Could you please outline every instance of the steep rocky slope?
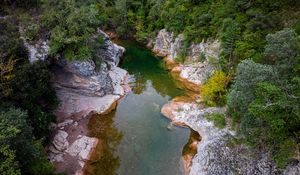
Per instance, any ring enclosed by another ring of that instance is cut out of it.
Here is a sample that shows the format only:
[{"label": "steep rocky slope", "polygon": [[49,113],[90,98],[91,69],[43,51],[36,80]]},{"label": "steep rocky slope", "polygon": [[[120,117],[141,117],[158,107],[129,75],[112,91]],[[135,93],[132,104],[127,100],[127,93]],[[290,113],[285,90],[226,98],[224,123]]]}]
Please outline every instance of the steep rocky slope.
[{"label": "steep rocky slope", "polygon": [[187,88],[194,91],[199,91],[198,86],[204,82],[210,76],[214,73],[215,68],[213,64],[213,61],[218,59],[220,54],[220,42],[217,40],[210,40],[206,42],[204,41],[200,43],[192,43],[188,48],[186,57],[184,63],[178,64],[175,63],[176,58],[180,56],[181,50],[183,46],[183,35],[181,34],[176,37],[171,33],[164,29],[161,29],[155,39],[148,43],[148,47],[152,49],[152,50],[156,55],[164,58],[167,64],[171,70],[174,74],[176,79],[181,81],[185,86]]},{"label": "steep rocky slope", "polygon": [[[248,148],[244,144],[237,142],[236,133],[227,127],[220,129],[215,126],[213,122],[207,120],[205,116],[214,113],[225,113],[225,108],[212,107],[208,108],[203,105],[198,103],[193,100],[187,100],[184,98],[177,98],[164,105],[161,110],[162,114],[169,118],[173,124],[180,126],[188,126],[200,134],[201,140],[197,146],[197,154],[192,158],[191,162],[184,162],[190,167],[186,167],[186,174],[195,175],[213,175],[236,174],[251,175],[256,174],[260,175],[271,174],[276,174],[293,175],[300,174],[299,162],[294,162],[284,170],[278,170],[274,162],[271,158],[268,152],[264,152]],[[215,40],[190,45],[185,63],[175,63],[175,59],[179,56],[183,41],[183,36],[180,35],[175,38],[172,34],[163,29],[158,34],[154,42],[150,42],[148,45],[156,55],[163,57],[167,64],[170,65],[171,73],[177,73],[176,79],[184,83],[184,87],[198,93],[199,86],[205,82],[207,78],[213,74],[216,69],[209,59],[213,58],[218,60],[221,50],[219,41]],[[201,61],[199,59],[200,55],[204,55],[206,59]]]},{"label": "steep rocky slope", "polygon": [[[101,60],[101,64],[97,67],[93,60],[77,61],[68,61],[61,58],[52,66],[52,79],[60,105],[55,114],[57,117],[57,124],[53,124],[53,133],[52,140],[48,147],[50,160],[56,165],[57,172],[65,172],[68,174],[83,174],[84,165],[89,159],[93,150],[100,141],[96,138],[88,137],[87,125],[90,113],[104,113],[112,109],[115,105],[117,100],[121,98],[129,90],[126,85],[127,83],[127,71],[117,67],[121,57],[125,49],[113,43],[105,33],[98,29],[98,35],[102,35],[104,40],[103,44],[96,51],[97,54],[95,59]],[[26,47],[29,53],[29,60],[31,63],[38,60],[47,60],[49,49],[48,41],[41,39],[33,44],[23,39]]]}]

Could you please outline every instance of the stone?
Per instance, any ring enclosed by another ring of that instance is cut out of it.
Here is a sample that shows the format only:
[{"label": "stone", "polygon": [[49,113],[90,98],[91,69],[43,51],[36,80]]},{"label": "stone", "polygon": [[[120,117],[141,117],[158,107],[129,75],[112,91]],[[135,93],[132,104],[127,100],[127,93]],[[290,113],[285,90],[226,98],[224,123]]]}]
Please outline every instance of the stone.
[{"label": "stone", "polygon": [[195,64],[190,64],[186,66],[187,65],[182,66],[180,74],[180,77],[184,79],[187,79],[188,81],[198,85],[200,85],[206,82],[207,79],[211,76],[212,76],[215,70],[214,66],[211,65],[206,63],[193,63]]},{"label": "stone", "polygon": [[[97,33],[91,37],[91,41],[99,38],[99,36],[103,36],[103,43],[98,45],[93,55],[93,59],[81,61],[68,61],[58,55],[57,60],[51,67],[52,77],[51,79],[56,92],[57,97],[60,102],[60,106],[56,109],[55,114],[60,122],[59,124],[53,124],[52,129],[55,134],[47,148],[48,152],[48,156],[51,162],[61,162],[55,164],[56,168],[58,172],[65,172],[68,174],[83,174],[83,169],[94,148],[98,143],[98,139],[81,135],[87,135],[87,126],[78,126],[79,124],[87,122],[83,119],[93,112],[100,113],[108,112],[115,104],[127,91],[126,84],[128,75],[127,71],[117,67],[125,50],[126,49],[112,42],[104,32],[98,29]],[[29,43],[26,39],[21,37],[25,47],[28,51],[30,63],[40,60],[42,61],[47,59],[49,52],[49,41],[42,38],[35,42]],[[23,33],[22,28],[19,29],[22,37]],[[70,146],[68,142],[73,142]],[[97,61],[96,65],[93,60]]]},{"label": "stone", "polygon": [[91,152],[96,146],[98,142],[98,139],[85,136],[82,137],[74,141],[71,145],[67,150],[66,152],[72,156],[78,156],[79,158],[79,160],[84,160],[84,161],[88,160]]},{"label": "stone", "polygon": [[224,108],[218,108],[214,107],[206,108],[193,102],[172,101],[163,106],[162,111],[163,114],[172,120],[172,123],[183,123],[199,133],[201,136],[201,140],[197,146],[197,154],[193,157],[189,175],[210,175],[239,174],[247,175],[260,174],[277,174],[279,171],[268,153],[258,151],[247,147],[242,144],[228,146],[228,142],[235,137],[235,132],[228,129],[227,127],[220,129],[214,126],[213,122],[207,120],[204,116],[215,112],[222,113],[226,112]]},{"label": "stone", "polygon": [[[218,61],[221,51],[220,46],[220,42],[217,40],[211,40],[203,41],[200,43],[192,43],[187,49],[187,54],[184,63],[174,64],[177,57],[179,57],[183,46],[184,37],[183,34],[178,35],[175,39],[173,34],[168,32],[165,28],[159,31],[159,32],[155,40],[152,50],[156,55],[160,56],[165,58],[166,63],[170,65],[173,72],[179,72],[179,77],[184,84],[191,83],[191,85],[186,85],[186,87],[194,87],[189,89],[199,91],[193,86],[203,84],[209,76],[213,75],[215,68],[211,61]],[[200,59],[203,55],[205,58]]]},{"label": "stone", "polygon": [[64,157],[63,159],[64,155],[62,153],[56,154],[51,153],[50,152],[49,157],[50,162],[64,162]]},{"label": "stone", "polygon": [[61,129],[64,129],[64,127],[69,125],[73,123],[74,121],[70,119],[68,119],[63,122],[58,124],[57,127]]},{"label": "stone", "polygon": [[52,143],[54,146],[58,151],[62,152],[68,148],[69,144],[67,140],[68,134],[68,133],[62,130],[58,130],[52,142]]},{"label": "stone", "polygon": [[158,34],[154,43],[154,46],[152,50],[154,53],[161,57],[168,57],[166,56],[170,55],[171,44],[173,41],[173,34],[169,33],[166,29],[161,29]]}]

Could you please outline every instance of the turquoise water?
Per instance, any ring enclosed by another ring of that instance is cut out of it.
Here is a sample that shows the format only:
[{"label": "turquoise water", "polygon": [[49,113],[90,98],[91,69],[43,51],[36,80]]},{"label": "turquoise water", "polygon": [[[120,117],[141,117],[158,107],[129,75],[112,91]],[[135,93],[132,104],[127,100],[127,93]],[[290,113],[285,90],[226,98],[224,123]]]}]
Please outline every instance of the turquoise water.
[{"label": "turquoise water", "polygon": [[182,174],[180,162],[183,147],[188,142],[190,130],[182,128],[174,127],[170,130],[167,127],[170,121],[163,116],[160,112],[161,107],[171,99],[177,96],[184,95],[184,92],[176,87],[171,77],[164,68],[160,59],[152,55],[151,52],[135,43],[131,42],[124,42],[120,44],[126,47],[126,53],[120,66],[130,73],[130,85],[133,90],[120,101],[115,111],[108,115],[94,116],[90,122],[91,135],[104,139],[105,145],[102,149],[103,153],[101,158],[95,164],[95,174],[103,174],[107,175],[111,174],[126,175],[178,175]]}]

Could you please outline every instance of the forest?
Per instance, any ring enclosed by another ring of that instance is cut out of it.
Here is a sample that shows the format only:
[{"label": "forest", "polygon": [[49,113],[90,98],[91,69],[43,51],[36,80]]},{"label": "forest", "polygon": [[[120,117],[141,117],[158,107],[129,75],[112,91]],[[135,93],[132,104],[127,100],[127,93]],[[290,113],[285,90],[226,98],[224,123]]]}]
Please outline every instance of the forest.
[{"label": "forest", "polygon": [[[95,47],[102,44],[102,38],[97,38],[97,43],[90,39],[99,28],[105,31],[111,31],[117,34],[119,38],[135,40],[143,44],[156,37],[158,31],[164,28],[175,35],[184,34],[184,44],[180,54],[183,59],[177,60],[184,63],[187,49],[192,43],[197,43],[211,39],[217,39],[221,41],[222,52],[218,62],[218,70],[201,88],[201,96],[207,106],[226,106],[228,110],[228,117],[233,121],[232,126],[238,133],[240,140],[250,147],[269,151],[278,167],[285,168],[293,158],[299,157],[300,131],[300,1],[295,0],[155,0],[9,0],[3,0],[0,5],[0,147],[0,171],[4,175],[16,175],[21,174],[48,175],[54,173],[54,168],[48,160],[44,148],[48,141],[51,123],[56,121],[53,112],[59,103],[51,84],[51,74],[49,70],[49,65],[60,57],[70,60],[94,59]],[[23,45],[23,38],[29,42],[44,38],[49,38],[50,44],[50,59],[29,64],[28,55]]]}]

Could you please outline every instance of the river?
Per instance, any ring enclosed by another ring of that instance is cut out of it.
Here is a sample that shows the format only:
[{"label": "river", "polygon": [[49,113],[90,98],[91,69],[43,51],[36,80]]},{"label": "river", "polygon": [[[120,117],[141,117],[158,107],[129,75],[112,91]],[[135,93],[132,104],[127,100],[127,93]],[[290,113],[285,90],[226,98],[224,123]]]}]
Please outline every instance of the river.
[{"label": "river", "polygon": [[100,175],[179,175],[183,173],[181,160],[183,147],[187,144],[190,133],[189,129],[177,127],[169,127],[170,121],[163,116],[160,112],[161,107],[174,97],[186,94],[176,86],[174,81],[169,73],[167,72],[161,59],[156,57],[147,49],[134,42],[127,41],[118,43],[127,49],[120,66],[128,71],[130,75],[129,78],[132,91],[119,101],[116,110],[106,115],[93,115],[89,122],[90,136],[96,137],[100,138],[101,142],[97,149],[99,153],[99,159],[93,163],[93,174]]}]

